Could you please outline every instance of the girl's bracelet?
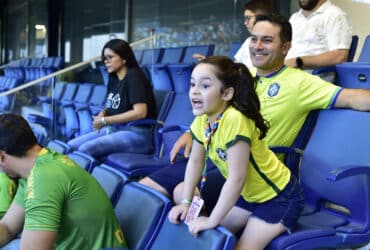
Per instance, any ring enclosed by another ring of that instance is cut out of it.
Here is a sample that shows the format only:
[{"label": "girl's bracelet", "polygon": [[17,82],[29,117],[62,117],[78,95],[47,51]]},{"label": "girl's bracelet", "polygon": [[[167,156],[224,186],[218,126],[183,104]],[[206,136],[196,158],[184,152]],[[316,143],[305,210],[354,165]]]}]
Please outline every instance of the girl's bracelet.
[{"label": "girl's bracelet", "polygon": [[191,200],[187,199],[182,199],[180,203],[182,204],[186,204],[190,205],[191,204]]}]

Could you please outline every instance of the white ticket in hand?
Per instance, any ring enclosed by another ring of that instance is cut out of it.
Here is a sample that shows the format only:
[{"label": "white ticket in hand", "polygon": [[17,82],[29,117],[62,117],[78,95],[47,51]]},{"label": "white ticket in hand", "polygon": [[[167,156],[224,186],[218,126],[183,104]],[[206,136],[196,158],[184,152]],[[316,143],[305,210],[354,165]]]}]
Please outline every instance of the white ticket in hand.
[{"label": "white ticket in hand", "polygon": [[197,218],[201,210],[204,203],[204,200],[202,199],[198,196],[194,196],[192,200],[192,202],[187,213],[187,215],[184,222],[187,226],[189,222],[190,222],[195,218]]}]

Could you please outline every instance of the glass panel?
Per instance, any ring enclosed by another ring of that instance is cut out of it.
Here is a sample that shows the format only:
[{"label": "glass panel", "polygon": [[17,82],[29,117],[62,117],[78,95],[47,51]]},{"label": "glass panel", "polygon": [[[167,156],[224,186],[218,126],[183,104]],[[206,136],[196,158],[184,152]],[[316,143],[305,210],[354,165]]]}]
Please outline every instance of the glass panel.
[{"label": "glass panel", "polygon": [[[206,44],[215,44],[215,50],[214,54],[222,54],[227,55],[230,43],[236,41],[243,41],[246,36],[245,28],[243,24],[242,11],[242,4],[235,1],[227,1],[219,0],[211,1],[179,0],[175,1],[169,0],[158,0],[152,1],[138,0],[133,2],[133,40],[136,41],[147,37],[155,33],[160,36],[156,42],[155,47],[171,47]],[[152,46],[149,42],[135,47],[135,49],[140,49]]]},{"label": "glass panel", "polygon": [[21,0],[16,0],[14,1],[10,1],[8,6],[6,15],[8,19],[7,28],[8,26],[8,34],[6,39],[7,47],[6,60],[11,61],[16,59],[23,58],[27,57],[29,48],[28,41],[28,3]]},{"label": "glass panel", "polygon": [[10,61],[27,57],[43,57],[47,56],[47,22],[48,18],[47,7],[47,0],[38,0],[26,1],[17,0],[13,1],[9,1],[7,11],[8,26],[7,33],[7,60]]},{"label": "glass panel", "polygon": [[[43,75],[44,77],[32,80],[33,85],[25,87],[21,80],[8,76],[0,76],[0,85],[8,87],[0,90],[0,113],[8,112],[20,114],[27,119],[33,129],[40,139],[40,144],[46,145],[49,140],[58,139],[63,141],[67,141],[72,138],[83,133],[87,133],[92,127],[91,115],[102,109],[105,102],[105,95],[104,91],[105,87],[103,79],[104,68],[100,67],[100,62],[96,63],[94,68],[88,63],[79,67],[64,73],[56,77],[45,76],[47,72],[40,72],[53,69],[45,67],[30,68],[22,65],[38,64],[47,65],[60,59],[60,57],[48,57],[44,58],[21,59],[13,62],[12,66],[8,66],[4,69],[12,76],[11,72],[20,71],[29,72],[26,74]],[[80,123],[79,111],[82,113],[83,121]],[[100,86],[94,94],[93,93],[95,86]],[[82,124],[84,129],[80,130],[80,124]]]},{"label": "glass panel", "polygon": [[109,40],[115,37],[124,39],[128,39],[125,30],[125,1],[105,0],[107,1],[91,0],[78,1],[70,0],[65,0],[65,9],[64,20],[64,33],[65,37],[64,44],[64,50],[66,62],[79,62],[81,59],[86,60],[99,55],[101,47]]},{"label": "glass panel", "polygon": [[47,57],[47,41],[48,41],[47,37],[48,21],[47,0],[31,0],[30,3],[30,17],[29,30],[30,48],[30,52],[29,57]]}]

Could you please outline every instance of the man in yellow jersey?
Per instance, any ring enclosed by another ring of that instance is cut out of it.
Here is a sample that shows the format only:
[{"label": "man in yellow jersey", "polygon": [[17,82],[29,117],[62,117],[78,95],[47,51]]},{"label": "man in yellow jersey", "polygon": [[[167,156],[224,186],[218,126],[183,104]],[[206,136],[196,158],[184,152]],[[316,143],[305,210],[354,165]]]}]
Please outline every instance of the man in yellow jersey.
[{"label": "man in yellow jersey", "polygon": [[0,168],[10,177],[19,179],[19,186],[15,197],[9,209],[0,222],[0,246],[4,246],[23,230],[19,248],[28,250],[53,249],[86,249],[117,248],[126,246],[121,229],[113,208],[106,194],[99,184],[95,179],[66,156],[49,149],[39,146],[35,137],[28,123],[20,116],[12,114],[2,114],[0,118]]},{"label": "man in yellow jersey", "polygon": [[[266,136],[269,146],[290,146],[296,137],[310,111],[318,109],[343,108],[349,108],[364,111],[370,111],[370,91],[362,89],[348,89],[339,87],[301,70],[288,67],[284,65],[285,58],[291,46],[292,32],[291,24],[284,17],[273,15],[257,16],[255,24],[252,30],[249,48],[252,62],[257,69],[256,90],[261,102],[261,112],[264,118],[269,122],[270,128]],[[143,183],[173,197],[176,202],[181,200],[181,192],[172,191],[176,185],[183,180],[185,168],[184,163],[178,166],[170,166],[162,169],[147,177]],[[185,147],[184,156],[189,157],[192,139],[190,133],[184,133],[175,144],[171,153],[172,162],[181,148]],[[170,182],[161,177],[162,173],[172,178]],[[212,183],[208,177],[206,182]]]}]

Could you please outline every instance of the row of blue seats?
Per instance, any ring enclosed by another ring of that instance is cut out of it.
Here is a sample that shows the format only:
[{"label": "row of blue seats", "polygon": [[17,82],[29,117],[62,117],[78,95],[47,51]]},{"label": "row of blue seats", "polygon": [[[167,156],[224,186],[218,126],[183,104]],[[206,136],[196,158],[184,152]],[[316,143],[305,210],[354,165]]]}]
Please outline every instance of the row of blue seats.
[{"label": "row of blue seats", "polygon": [[180,47],[160,48],[141,50],[136,50],[135,55],[139,63],[149,79],[152,83],[154,89],[161,90],[170,90],[178,92],[187,92],[190,80],[190,75],[193,68],[197,61],[192,55],[198,53],[207,56],[213,55],[214,49],[213,43],[208,45],[197,45]]},{"label": "row of blue seats", "polygon": [[[71,152],[70,146],[62,141],[55,140],[48,143],[48,147],[68,156],[80,166],[97,179],[111,201],[122,228],[129,247],[129,249],[190,249],[221,249],[230,250],[234,248],[235,242],[235,237],[229,231],[222,227],[217,228],[206,232],[195,238],[189,234],[186,226],[182,223],[179,225],[172,225],[167,219],[168,212],[172,206],[171,202],[168,198],[157,192],[149,188],[131,180],[124,174],[111,166],[104,164],[99,164],[95,159],[88,155],[81,152],[75,151]],[[178,236],[178,242],[172,243],[167,240],[174,236]],[[140,211],[139,215],[136,213]]]},{"label": "row of blue seats", "polygon": [[[38,96],[38,101],[42,108],[42,115],[38,114],[30,114],[25,118],[32,124],[38,124],[50,131],[54,132],[54,138],[63,138],[67,140],[72,138],[92,131],[92,116],[95,115],[103,109],[105,103],[107,91],[107,87],[101,84],[81,83],[57,82],[52,91],[51,95],[43,96]],[[45,137],[49,137],[51,135],[45,135]]]},{"label": "row of blue seats", "polygon": [[[13,109],[15,101],[16,94],[8,94],[10,95],[1,96],[0,99],[0,113],[4,113],[11,112]],[[3,92],[10,90],[20,85],[21,81],[15,78],[3,76],[0,76],[0,93]]]},{"label": "row of blue seats", "polygon": [[335,70],[337,74],[338,78],[338,84],[346,88],[359,88],[370,89],[370,35],[368,35],[365,40],[358,59],[356,62],[351,62],[351,61],[344,63],[336,65]]},{"label": "row of blue seats", "polygon": [[[266,249],[303,249],[326,248],[357,248],[369,243],[370,239],[370,197],[369,193],[370,187],[370,156],[367,152],[370,140],[370,135],[367,131],[370,124],[370,117],[368,113],[350,110],[324,110],[319,112],[314,128],[302,155],[299,173],[300,182],[304,189],[306,200],[305,208],[302,216],[298,221],[298,225],[291,233],[284,233],[273,240]],[[133,238],[138,239],[139,235],[135,228],[142,228],[147,226],[148,220],[143,221],[141,217],[146,213],[155,209],[156,205],[147,203],[140,198],[148,192],[157,193],[144,188],[135,194],[135,198],[130,198],[130,204],[117,217],[130,216],[124,213],[141,212],[140,216],[131,216],[131,223],[122,221],[123,230],[132,230],[133,234],[124,232],[130,245]],[[167,239],[174,238],[182,243],[179,247],[183,244],[187,246],[199,238],[195,239],[187,232],[185,224],[178,227],[169,223],[164,216],[161,227],[151,232],[151,246],[156,249],[168,249],[173,246]],[[109,177],[102,177],[100,182],[117,208],[122,196],[117,195],[113,179]],[[139,186],[126,173],[112,164],[101,164],[110,168],[112,172],[125,176],[129,181],[124,185]],[[204,244],[210,244],[214,238],[209,236],[213,232],[207,231],[200,235],[200,239],[206,238]],[[234,245],[236,238],[223,235]],[[148,249],[146,248],[133,247],[133,249]],[[203,248],[206,249],[224,249],[220,248]],[[126,198],[131,196],[125,193]],[[160,242],[157,246],[156,240]],[[144,205],[146,209],[141,209]],[[167,232],[162,234],[163,230]]]},{"label": "row of blue seats", "polygon": [[[43,77],[63,68],[64,66],[64,58],[60,56],[55,57],[31,58],[20,59],[16,61],[12,61],[3,68],[4,76],[16,79],[22,83],[26,83]],[[32,99],[36,96],[41,94],[42,95],[46,94],[49,90],[52,81],[52,77],[43,81],[36,86],[30,88],[24,93],[27,95],[28,99]]]},{"label": "row of blue seats", "polygon": [[156,48],[150,49],[138,50],[134,50],[135,56],[137,60],[140,65],[148,65],[161,63],[161,64],[184,63],[195,63],[198,61],[192,57],[194,53],[199,53],[205,55],[212,55],[214,51],[214,47],[213,43],[208,45],[197,45],[178,47]]},{"label": "row of blue seats", "polygon": [[19,79],[25,82],[34,80],[60,69],[64,66],[64,58],[60,56],[55,57],[31,58],[27,58],[14,61],[11,62],[3,68],[4,74],[5,76],[12,77]]}]

